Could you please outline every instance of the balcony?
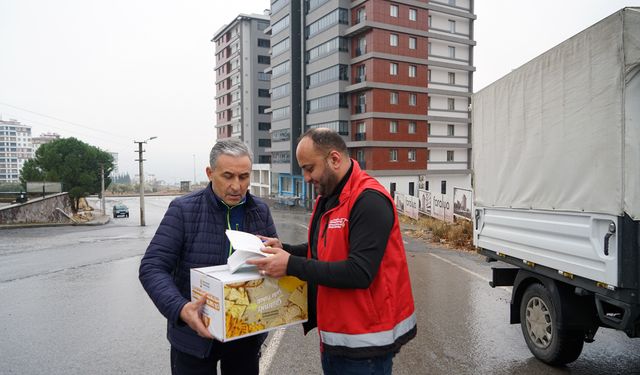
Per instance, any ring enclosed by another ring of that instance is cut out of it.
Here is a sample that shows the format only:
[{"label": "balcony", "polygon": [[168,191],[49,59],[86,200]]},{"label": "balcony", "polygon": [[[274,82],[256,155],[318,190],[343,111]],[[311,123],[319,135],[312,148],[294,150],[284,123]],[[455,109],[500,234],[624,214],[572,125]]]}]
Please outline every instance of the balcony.
[{"label": "balcony", "polygon": [[366,80],[366,75],[359,75],[355,77],[355,83],[359,83],[367,81]]},{"label": "balcony", "polygon": [[367,112],[366,111],[366,105],[364,104],[359,104],[361,105],[356,105],[355,109],[355,113],[358,114]]},{"label": "balcony", "polygon": [[354,139],[356,141],[365,141],[366,139],[366,133],[356,133]]},{"label": "balcony", "polygon": [[355,57],[360,56],[366,53],[366,46],[362,47],[358,46],[360,47],[356,47],[355,52]]}]

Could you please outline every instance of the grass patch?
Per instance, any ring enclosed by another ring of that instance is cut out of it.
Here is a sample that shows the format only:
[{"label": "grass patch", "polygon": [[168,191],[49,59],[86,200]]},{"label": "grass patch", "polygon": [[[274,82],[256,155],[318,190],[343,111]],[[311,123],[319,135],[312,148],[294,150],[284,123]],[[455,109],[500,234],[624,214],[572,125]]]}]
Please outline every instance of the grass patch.
[{"label": "grass patch", "polygon": [[400,222],[416,226],[417,229],[412,229],[404,232],[413,237],[419,238],[465,250],[475,250],[472,239],[473,233],[473,229],[472,222],[460,219],[453,223],[449,223],[438,220],[431,217],[420,217],[418,221],[403,215],[399,215]]}]

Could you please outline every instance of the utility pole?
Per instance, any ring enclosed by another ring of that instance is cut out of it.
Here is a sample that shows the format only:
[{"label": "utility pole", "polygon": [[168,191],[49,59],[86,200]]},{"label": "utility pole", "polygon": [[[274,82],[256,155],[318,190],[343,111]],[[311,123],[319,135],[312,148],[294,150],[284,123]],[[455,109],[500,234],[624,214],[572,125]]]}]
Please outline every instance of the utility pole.
[{"label": "utility pole", "polygon": [[102,164],[100,165],[101,169],[101,204],[104,216],[105,214],[106,216],[105,196],[104,198],[105,191],[104,180],[104,165]]},{"label": "utility pole", "polygon": [[145,209],[144,204],[144,180],[143,161],[146,159],[143,159],[142,155],[144,151],[142,144],[146,144],[148,140],[149,141],[158,138],[154,136],[147,139],[143,141],[133,141],[138,144],[138,159],[135,160],[139,162],[139,185],[140,201],[140,226],[145,226],[145,218],[144,213]]}]

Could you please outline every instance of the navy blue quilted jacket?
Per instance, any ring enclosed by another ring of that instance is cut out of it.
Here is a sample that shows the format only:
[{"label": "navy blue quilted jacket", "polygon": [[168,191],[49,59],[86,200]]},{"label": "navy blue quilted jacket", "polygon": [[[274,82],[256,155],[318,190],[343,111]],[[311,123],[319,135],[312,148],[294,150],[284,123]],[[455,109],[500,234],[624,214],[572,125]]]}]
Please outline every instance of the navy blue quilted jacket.
[{"label": "navy blue quilted jacket", "polygon": [[[139,272],[139,278],[144,288],[158,309],[168,320],[167,337],[173,347],[178,350],[202,358],[209,355],[213,341],[200,337],[179,318],[180,312],[184,305],[190,301],[190,268],[227,264],[229,252],[228,241],[224,233],[226,226],[226,207],[216,199],[210,184],[207,188],[175,199],[171,203],[141,261]],[[271,237],[277,237],[274,223],[268,205],[247,193],[243,226],[244,231]]]}]

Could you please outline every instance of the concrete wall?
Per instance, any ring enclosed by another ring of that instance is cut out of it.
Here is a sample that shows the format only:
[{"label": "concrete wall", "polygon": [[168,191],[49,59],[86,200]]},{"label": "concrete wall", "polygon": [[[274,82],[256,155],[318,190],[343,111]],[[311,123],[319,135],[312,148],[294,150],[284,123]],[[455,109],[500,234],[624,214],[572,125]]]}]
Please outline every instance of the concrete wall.
[{"label": "concrete wall", "polygon": [[70,219],[57,210],[57,207],[67,213],[71,213],[71,200],[66,192],[54,195],[51,195],[44,198],[38,198],[32,199],[23,204],[16,204],[0,208],[0,224],[52,223],[71,223]]}]

